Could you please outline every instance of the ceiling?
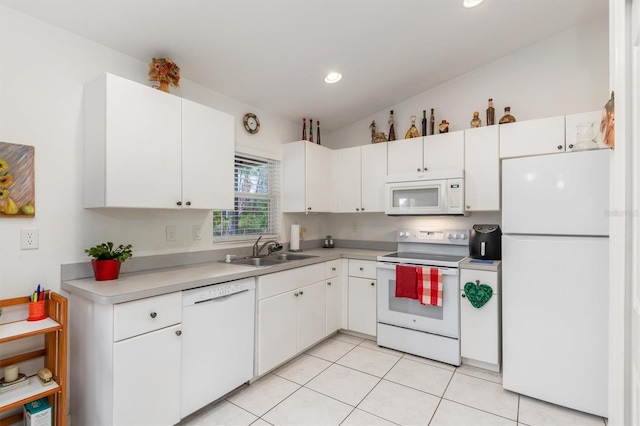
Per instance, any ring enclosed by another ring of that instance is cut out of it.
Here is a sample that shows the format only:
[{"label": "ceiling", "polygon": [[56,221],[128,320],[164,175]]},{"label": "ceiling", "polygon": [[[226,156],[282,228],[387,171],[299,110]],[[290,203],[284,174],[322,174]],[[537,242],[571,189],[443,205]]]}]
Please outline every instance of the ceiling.
[{"label": "ceiling", "polygon": [[[463,9],[460,0],[42,0],[0,0],[2,4],[148,63],[153,56],[170,56],[181,67],[181,76],[245,103],[297,122],[304,116],[322,122],[323,130],[329,132],[375,113],[542,39],[608,12],[608,0],[488,0],[474,9]],[[323,77],[333,69],[344,74],[341,82],[331,85],[324,83]]]}]

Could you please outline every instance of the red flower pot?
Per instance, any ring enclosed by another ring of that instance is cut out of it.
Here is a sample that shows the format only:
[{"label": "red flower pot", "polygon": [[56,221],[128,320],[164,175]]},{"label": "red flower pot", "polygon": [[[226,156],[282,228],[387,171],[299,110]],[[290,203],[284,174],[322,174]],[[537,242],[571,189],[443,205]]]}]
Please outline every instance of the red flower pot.
[{"label": "red flower pot", "polygon": [[98,281],[114,280],[118,278],[121,264],[120,260],[115,259],[110,260],[92,260],[92,264],[94,272],[95,278]]}]

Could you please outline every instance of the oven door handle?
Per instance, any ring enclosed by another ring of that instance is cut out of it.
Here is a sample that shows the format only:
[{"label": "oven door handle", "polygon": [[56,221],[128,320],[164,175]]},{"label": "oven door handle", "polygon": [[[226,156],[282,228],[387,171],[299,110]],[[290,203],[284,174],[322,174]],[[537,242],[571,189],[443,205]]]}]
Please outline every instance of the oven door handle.
[{"label": "oven door handle", "polygon": [[[419,267],[423,265],[418,265],[401,263],[397,263],[377,262],[376,265],[377,269],[391,270],[395,270],[397,265]],[[434,267],[441,270],[442,275],[449,275],[458,276],[458,268],[438,267]]]}]

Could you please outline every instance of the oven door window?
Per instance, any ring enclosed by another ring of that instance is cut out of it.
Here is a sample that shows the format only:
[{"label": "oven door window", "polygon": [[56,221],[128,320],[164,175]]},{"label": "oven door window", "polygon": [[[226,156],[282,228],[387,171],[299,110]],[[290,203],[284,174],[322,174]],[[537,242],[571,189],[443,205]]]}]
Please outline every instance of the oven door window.
[{"label": "oven door window", "polygon": [[389,311],[418,316],[439,320],[443,320],[444,310],[442,306],[438,307],[439,306],[423,305],[417,300],[405,298],[399,298],[395,297],[396,280],[388,280],[388,291],[389,296],[388,301],[388,307]]},{"label": "oven door window", "polygon": [[394,189],[392,195],[392,207],[404,209],[407,208],[426,208],[440,207],[440,186],[435,186],[433,187],[398,189]]}]

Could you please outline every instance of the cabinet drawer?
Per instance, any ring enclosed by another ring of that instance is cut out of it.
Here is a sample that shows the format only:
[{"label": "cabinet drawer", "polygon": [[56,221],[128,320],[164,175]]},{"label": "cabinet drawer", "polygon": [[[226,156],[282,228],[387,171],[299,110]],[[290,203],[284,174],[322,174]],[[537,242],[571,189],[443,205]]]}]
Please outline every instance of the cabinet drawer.
[{"label": "cabinet drawer", "polygon": [[182,292],[176,292],[163,295],[114,305],[114,341],[118,341],[176,324],[181,323],[182,297]]},{"label": "cabinet drawer", "polygon": [[325,263],[318,263],[313,265],[305,266],[285,271],[261,276],[257,277],[257,294],[258,300],[260,300],[293,290],[314,283],[325,280]]},{"label": "cabinet drawer", "polygon": [[339,259],[334,259],[336,260],[328,261],[325,263],[326,267],[326,278],[331,278],[335,277],[340,276],[341,270],[341,260]]},{"label": "cabinet drawer", "polygon": [[371,261],[355,260],[349,260],[349,276],[352,276],[365,278],[376,279],[376,262]]}]

